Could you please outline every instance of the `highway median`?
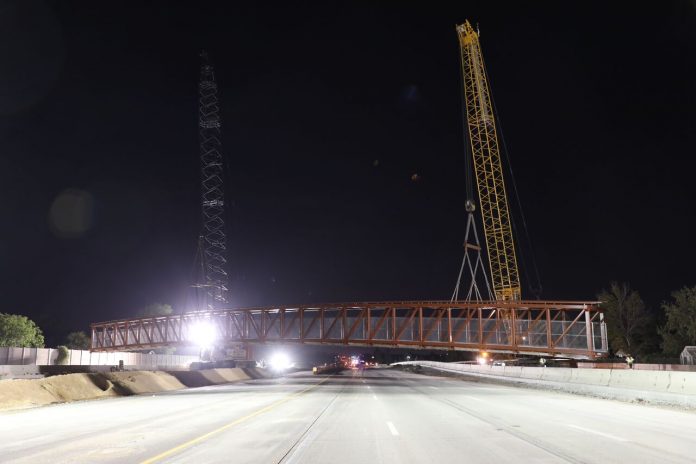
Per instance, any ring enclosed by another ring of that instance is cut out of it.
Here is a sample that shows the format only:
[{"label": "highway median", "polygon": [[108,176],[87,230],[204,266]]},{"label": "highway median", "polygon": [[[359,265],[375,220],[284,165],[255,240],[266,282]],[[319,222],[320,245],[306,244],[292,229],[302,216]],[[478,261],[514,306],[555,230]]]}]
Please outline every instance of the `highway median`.
[{"label": "highway median", "polygon": [[696,372],[680,371],[616,369],[560,368],[547,367],[497,366],[427,361],[408,361],[393,364],[392,366],[413,372],[432,375],[437,373],[494,383],[506,383],[511,385],[561,391],[571,393],[616,400],[696,409]]}]

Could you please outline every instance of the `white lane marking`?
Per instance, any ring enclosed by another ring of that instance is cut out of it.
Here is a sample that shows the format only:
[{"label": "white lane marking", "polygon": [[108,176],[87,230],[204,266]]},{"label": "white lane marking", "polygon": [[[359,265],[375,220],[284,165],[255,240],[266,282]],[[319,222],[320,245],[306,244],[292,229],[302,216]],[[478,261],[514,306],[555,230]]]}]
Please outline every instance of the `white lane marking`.
[{"label": "white lane marking", "polygon": [[376,395],[372,394],[374,395],[372,395],[374,400],[377,400],[378,399]]},{"label": "white lane marking", "polygon": [[464,399],[465,398],[479,402],[484,402],[486,401],[470,396],[464,395]]},{"label": "white lane marking", "polygon": [[598,431],[571,424],[565,424],[569,427],[573,428],[589,433],[601,436],[622,442],[625,442],[630,441],[623,438],[615,436],[615,435],[608,434]]},{"label": "white lane marking", "polygon": [[438,387],[433,386],[429,386],[429,388],[434,389],[438,389]]},{"label": "white lane marking", "polygon": [[386,423],[390,431],[393,436],[399,436],[399,433],[392,422],[388,421]]}]

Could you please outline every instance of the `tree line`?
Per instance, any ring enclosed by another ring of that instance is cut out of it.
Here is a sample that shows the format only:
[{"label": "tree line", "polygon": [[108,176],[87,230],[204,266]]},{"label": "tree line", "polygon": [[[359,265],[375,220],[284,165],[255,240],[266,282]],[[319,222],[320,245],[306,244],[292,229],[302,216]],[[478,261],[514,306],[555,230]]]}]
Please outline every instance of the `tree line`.
[{"label": "tree line", "polygon": [[600,306],[604,311],[610,349],[614,355],[627,355],[640,356],[646,361],[678,357],[685,346],[696,345],[696,287],[685,287],[671,293],[671,298],[662,302],[660,306],[662,313],[657,314],[649,309],[637,291],[631,288],[628,283],[611,282],[608,289],[604,289],[598,295],[598,300],[602,302]]}]

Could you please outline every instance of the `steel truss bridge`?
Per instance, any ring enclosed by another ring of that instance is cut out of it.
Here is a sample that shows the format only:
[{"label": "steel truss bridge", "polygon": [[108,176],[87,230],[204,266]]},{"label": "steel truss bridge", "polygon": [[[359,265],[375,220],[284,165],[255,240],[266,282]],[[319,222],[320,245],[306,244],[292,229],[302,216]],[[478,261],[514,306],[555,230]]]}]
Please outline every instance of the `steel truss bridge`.
[{"label": "steel truss bridge", "polygon": [[220,346],[236,344],[316,344],[482,351],[591,359],[606,356],[608,348],[606,328],[599,302],[524,301],[452,302],[444,301],[400,301],[396,302],[372,302],[250,308],[191,312],[175,315],[126,319],[91,324],[91,351],[139,350],[171,346],[189,346],[195,344],[197,330],[203,326],[207,327],[214,344]]}]

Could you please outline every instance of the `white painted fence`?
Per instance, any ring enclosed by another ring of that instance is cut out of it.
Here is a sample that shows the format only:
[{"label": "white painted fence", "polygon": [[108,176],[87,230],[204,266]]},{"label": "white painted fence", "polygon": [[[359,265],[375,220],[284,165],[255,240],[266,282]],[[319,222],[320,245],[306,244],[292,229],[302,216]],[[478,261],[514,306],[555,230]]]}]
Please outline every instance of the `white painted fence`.
[{"label": "white painted fence", "polygon": [[[182,355],[166,354],[151,354],[127,352],[92,352],[84,350],[69,350],[69,355],[64,365],[118,365],[121,360],[125,366],[156,366],[187,367],[193,362],[199,361],[199,357]],[[58,354],[58,349],[46,348],[0,347],[0,365],[55,365]]]}]

